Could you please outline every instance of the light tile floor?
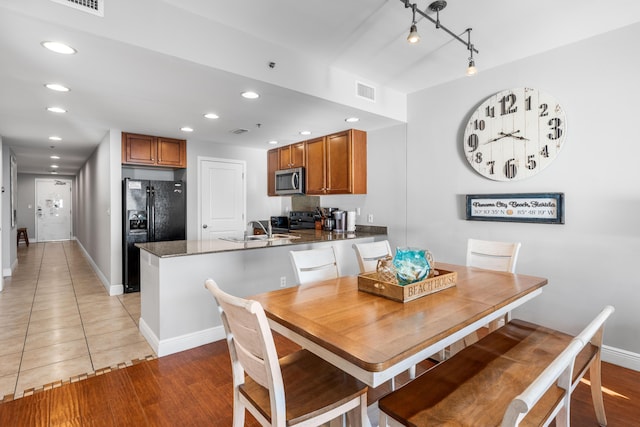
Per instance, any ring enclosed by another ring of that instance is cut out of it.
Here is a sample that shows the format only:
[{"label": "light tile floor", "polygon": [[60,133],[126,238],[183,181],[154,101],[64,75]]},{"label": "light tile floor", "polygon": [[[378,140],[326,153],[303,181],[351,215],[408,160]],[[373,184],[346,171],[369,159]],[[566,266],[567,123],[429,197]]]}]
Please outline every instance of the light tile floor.
[{"label": "light tile floor", "polygon": [[140,293],[109,296],[107,292],[75,241],[62,242],[22,244],[18,247],[18,264],[12,276],[5,279],[5,288],[0,294],[0,399],[18,398],[52,384],[70,381],[108,369],[130,364],[140,359],[154,358],[155,354],[138,330],[138,322],[140,315]]}]

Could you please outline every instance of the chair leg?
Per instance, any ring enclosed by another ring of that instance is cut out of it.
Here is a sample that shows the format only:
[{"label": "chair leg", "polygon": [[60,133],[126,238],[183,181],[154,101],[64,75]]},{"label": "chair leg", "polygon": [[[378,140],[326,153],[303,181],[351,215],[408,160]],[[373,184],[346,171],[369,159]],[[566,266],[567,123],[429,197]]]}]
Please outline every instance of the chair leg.
[{"label": "chair leg", "polygon": [[416,365],[412,365],[408,370],[409,378],[412,380],[416,378]]},{"label": "chair leg", "polygon": [[606,426],[607,422],[604,408],[601,378],[601,363],[600,354],[598,353],[594,359],[590,367],[590,371],[591,393],[596,415],[599,425]]},{"label": "chair leg", "polygon": [[239,401],[238,396],[234,399],[233,408],[233,427],[244,427],[245,415],[245,407]]},{"label": "chair leg", "polygon": [[569,416],[569,408],[565,405],[563,405],[563,406],[557,414],[555,419],[556,427],[569,427],[570,423]]},{"label": "chair leg", "polygon": [[385,427],[388,425],[387,422],[387,416],[384,412],[380,411],[379,416],[379,426],[377,427]]}]

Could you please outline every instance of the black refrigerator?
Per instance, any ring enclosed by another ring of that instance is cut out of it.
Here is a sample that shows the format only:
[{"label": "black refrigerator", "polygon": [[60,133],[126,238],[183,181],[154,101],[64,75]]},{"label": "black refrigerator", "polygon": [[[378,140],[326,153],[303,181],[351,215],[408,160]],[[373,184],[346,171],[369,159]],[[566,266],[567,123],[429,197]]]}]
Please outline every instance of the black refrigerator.
[{"label": "black refrigerator", "polygon": [[123,182],[123,284],[125,293],[136,292],[140,291],[140,259],[139,250],[134,244],[147,242],[181,240],[185,240],[186,208],[186,187],[183,181],[156,181],[125,178]]}]

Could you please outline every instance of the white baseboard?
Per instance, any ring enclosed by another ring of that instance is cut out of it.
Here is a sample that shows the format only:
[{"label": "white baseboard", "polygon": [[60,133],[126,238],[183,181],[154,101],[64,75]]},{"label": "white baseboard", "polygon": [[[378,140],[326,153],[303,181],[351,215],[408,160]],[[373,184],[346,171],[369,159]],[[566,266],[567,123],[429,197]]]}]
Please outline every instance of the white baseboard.
[{"label": "white baseboard", "polygon": [[158,354],[159,340],[156,336],[151,329],[142,318],[139,318],[139,328],[140,332],[145,338],[149,344],[156,354]]},{"label": "white baseboard", "polygon": [[603,344],[601,356],[602,361],[610,363],[640,372],[640,354],[605,345]]},{"label": "white baseboard", "polygon": [[3,275],[3,277],[8,277],[12,276],[12,273],[16,268],[18,264],[18,261],[17,256],[16,258],[10,267],[8,268],[3,269],[2,273]]},{"label": "white baseboard", "polygon": [[93,260],[89,253],[85,249],[81,242],[74,237],[78,245],[81,249],[85,257],[92,267],[94,271],[98,276],[101,282],[104,287],[108,292],[110,296],[119,295],[123,294],[124,290],[123,284],[112,285]]},{"label": "white baseboard", "polygon": [[139,328],[141,333],[158,356],[159,357],[165,356],[220,340],[225,338],[225,334],[223,326],[219,326],[188,334],[163,340],[159,339],[142,318],[139,318]]}]

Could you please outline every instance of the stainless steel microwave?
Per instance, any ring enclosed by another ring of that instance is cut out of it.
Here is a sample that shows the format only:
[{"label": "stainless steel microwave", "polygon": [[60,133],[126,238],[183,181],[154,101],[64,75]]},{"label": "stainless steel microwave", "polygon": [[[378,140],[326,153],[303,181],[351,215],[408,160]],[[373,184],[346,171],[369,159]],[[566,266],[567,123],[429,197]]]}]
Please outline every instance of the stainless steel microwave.
[{"label": "stainless steel microwave", "polygon": [[275,192],[279,195],[287,195],[304,194],[305,190],[305,169],[302,167],[297,168],[275,171]]}]

